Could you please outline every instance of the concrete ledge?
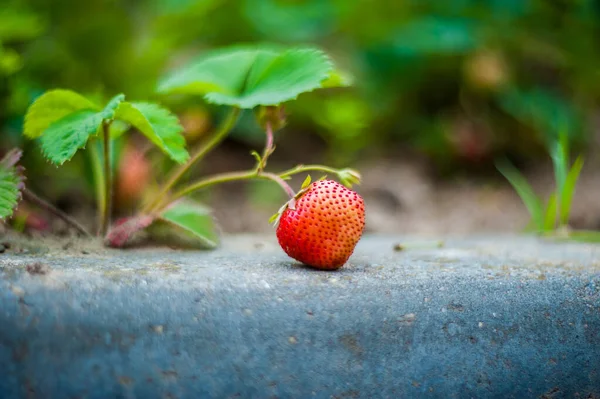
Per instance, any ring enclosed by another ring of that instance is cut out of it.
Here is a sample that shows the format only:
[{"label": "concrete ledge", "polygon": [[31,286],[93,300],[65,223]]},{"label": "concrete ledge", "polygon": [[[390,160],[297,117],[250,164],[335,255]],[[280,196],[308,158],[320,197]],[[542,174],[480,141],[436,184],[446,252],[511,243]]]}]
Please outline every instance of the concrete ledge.
[{"label": "concrete ledge", "polygon": [[0,254],[0,397],[5,398],[393,398],[407,397],[600,398],[600,246],[580,244],[553,244],[526,237],[493,237],[449,240],[444,248],[393,252],[394,243],[412,241],[395,237],[364,237],[349,265],[337,272],[321,272],[305,269],[287,258],[272,240],[258,237],[228,237],[223,248],[210,252],[146,249],[120,252],[96,248],[67,252],[42,246],[33,251]]}]

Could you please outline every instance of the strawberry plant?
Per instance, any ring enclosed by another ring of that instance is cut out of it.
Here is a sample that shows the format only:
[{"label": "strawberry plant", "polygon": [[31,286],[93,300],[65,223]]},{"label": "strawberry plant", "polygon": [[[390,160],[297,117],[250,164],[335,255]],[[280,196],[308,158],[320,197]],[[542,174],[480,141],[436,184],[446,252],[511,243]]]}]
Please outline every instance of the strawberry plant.
[{"label": "strawberry plant", "polygon": [[0,220],[10,216],[17,205],[24,188],[24,178],[22,174],[22,169],[17,164],[21,157],[21,152],[17,150],[13,150],[6,155],[0,162]]},{"label": "strawberry plant", "polygon": [[[93,159],[98,201],[98,235],[104,237],[106,245],[117,247],[125,246],[138,231],[145,230],[155,235],[173,229],[208,248],[218,245],[218,238],[209,209],[189,198],[192,193],[226,182],[258,179],[270,181],[279,185],[290,198],[284,220],[297,199],[302,200],[286,181],[294,175],[314,171],[337,177],[347,187],[360,181],[359,173],[351,169],[336,169],[320,165],[299,165],[281,172],[267,171],[268,159],[275,150],[274,134],[286,124],[285,103],[293,100],[300,94],[323,88],[345,86],[349,83],[334,67],[328,56],[320,50],[311,48],[289,48],[263,45],[259,46],[238,46],[207,53],[172,72],[159,81],[156,91],[162,95],[178,94],[203,97],[208,103],[230,107],[229,113],[209,138],[188,152],[179,120],[168,110],[158,104],[126,101],[124,94],[116,95],[102,107],[74,91],[59,89],[46,92],[33,103],[26,114],[24,130],[25,137],[38,140],[43,154],[52,164],[61,165],[70,160],[80,149],[85,149]],[[113,173],[113,141],[131,129],[137,130],[174,162],[178,165],[159,186],[155,186],[136,214],[112,223]],[[226,138],[243,110],[252,110],[265,132],[265,145],[261,153],[251,152],[257,162],[254,168],[208,176],[187,184],[182,184],[182,179],[188,171]],[[352,237],[343,238],[345,249],[353,248],[362,232],[365,217],[357,214],[348,219],[354,232]],[[6,215],[14,205],[17,193],[13,189],[4,206]],[[15,188],[17,175],[8,161],[6,170]],[[344,218],[341,210],[335,210],[336,229]],[[324,228],[333,234],[333,226],[324,221]],[[335,257],[335,267],[345,256]]]}]

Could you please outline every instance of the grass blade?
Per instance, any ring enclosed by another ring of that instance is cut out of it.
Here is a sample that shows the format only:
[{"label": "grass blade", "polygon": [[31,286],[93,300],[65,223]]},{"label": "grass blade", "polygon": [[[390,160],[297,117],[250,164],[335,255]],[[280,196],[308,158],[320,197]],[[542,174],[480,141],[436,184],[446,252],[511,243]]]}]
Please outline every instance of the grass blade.
[{"label": "grass blade", "polygon": [[549,198],[546,207],[544,223],[544,231],[550,231],[556,229],[557,213],[557,196],[554,192]]},{"label": "grass blade", "polygon": [[577,181],[579,177],[584,164],[583,158],[580,156],[575,161],[566,177],[562,192],[561,192],[559,216],[560,225],[565,227],[568,223],[573,198]]},{"label": "grass blade", "polygon": [[[559,139],[551,145],[550,154],[552,160],[555,177],[556,191],[556,198],[557,204],[556,209],[559,213],[563,208],[562,199],[562,195],[569,168],[569,146],[568,137],[565,131],[561,131],[559,134]],[[554,216],[558,216],[558,212],[557,214]]]},{"label": "grass blade", "polygon": [[529,184],[519,171],[507,160],[505,160],[496,162],[496,167],[501,174],[506,178],[513,187],[527,208],[537,230],[541,232],[544,228],[544,224],[543,205]]}]

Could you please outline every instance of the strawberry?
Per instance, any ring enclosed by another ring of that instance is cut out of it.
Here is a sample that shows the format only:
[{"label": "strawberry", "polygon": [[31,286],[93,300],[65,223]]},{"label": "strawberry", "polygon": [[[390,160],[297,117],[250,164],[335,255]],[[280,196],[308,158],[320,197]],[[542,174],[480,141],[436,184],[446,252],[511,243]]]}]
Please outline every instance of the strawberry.
[{"label": "strawberry", "polygon": [[318,269],[329,270],[334,270],[343,266],[351,255],[363,232],[365,223],[365,209],[362,197],[355,192],[332,180],[321,180],[313,183],[297,195],[280,214],[277,229],[277,238],[282,249],[291,257],[307,265]]}]

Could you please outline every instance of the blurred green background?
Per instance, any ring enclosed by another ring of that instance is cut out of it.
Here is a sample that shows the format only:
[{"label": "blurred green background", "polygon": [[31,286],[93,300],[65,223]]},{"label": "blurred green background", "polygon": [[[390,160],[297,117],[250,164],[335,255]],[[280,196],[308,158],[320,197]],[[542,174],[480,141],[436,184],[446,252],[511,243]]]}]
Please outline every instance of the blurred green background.
[{"label": "blurred green background", "polygon": [[[131,99],[153,99],[169,105],[179,114],[191,140],[213,125],[221,109],[204,105],[200,99],[157,98],[153,91],[159,75],[206,49],[243,42],[272,42],[317,45],[330,53],[340,68],[354,76],[354,87],[304,95],[288,107],[292,116],[287,135],[305,134],[322,152],[323,161],[339,166],[369,157],[392,156],[400,150],[417,153],[443,172],[466,167],[490,167],[497,156],[503,154],[515,160],[526,160],[546,154],[545,143],[563,129],[568,131],[577,147],[589,146],[600,89],[597,65],[600,54],[600,4],[590,0],[331,0],[128,0],[2,0],[0,11],[0,149],[16,146],[33,148],[21,138],[23,116],[28,105],[45,90],[58,87],[69,88],[102,100],[122,91]],[[254,146],[264,138],[250,118],[245,118],[230,140]],[[30,179],[47,172],[29,169]]]}]

